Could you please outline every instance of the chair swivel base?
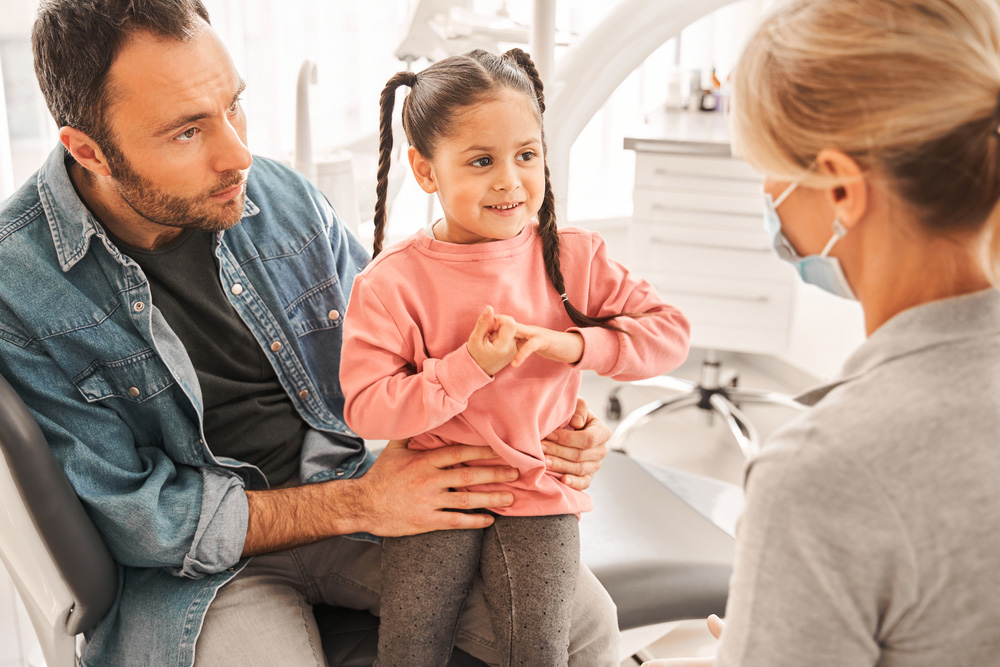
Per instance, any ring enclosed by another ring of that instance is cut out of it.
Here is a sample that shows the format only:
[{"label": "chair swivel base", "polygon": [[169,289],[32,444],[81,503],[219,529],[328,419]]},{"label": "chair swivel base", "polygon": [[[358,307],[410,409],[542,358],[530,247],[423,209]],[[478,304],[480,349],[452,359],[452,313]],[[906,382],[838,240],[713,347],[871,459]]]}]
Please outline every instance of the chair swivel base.
[{"label": "chair swivel base", "polygon": [[[612,450],[625,451],[624,442],[631,430],[655,415],[667,414],[684,408],[693,406],[720,417],[728,427],[745,457],[749,458],[759,453],[760,446],[757,431],[738,406],[745,404],[763,404],[778,405],[802,411],[805,407],[787,395],[774,392],[737,388],[735,375],[727,386],[720,385],[721,363],[714,351],[708,351],[702,366],[700,378],[697,382],[666,376],[628,383],[633,386],[660,388],[679,393],[673,396],[648,403],[628,413],[613,432],[609,445]],[[610,419],[621,419],[621,405],[618,394],[625,385],[618,385],[609,393],[607,413]]]}]

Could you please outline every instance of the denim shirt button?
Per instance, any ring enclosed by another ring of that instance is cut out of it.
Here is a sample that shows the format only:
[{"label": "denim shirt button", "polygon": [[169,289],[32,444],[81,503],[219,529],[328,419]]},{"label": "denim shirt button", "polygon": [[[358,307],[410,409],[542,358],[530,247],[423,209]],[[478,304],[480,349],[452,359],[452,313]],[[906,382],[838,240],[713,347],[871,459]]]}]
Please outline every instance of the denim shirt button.
[{"label": "denim shirt button", "polygon": [[329,311],[328,315],[328,319],[332,321],[336,321],[340,318],[340,314],[338,310],[334,309]]},{"label": "denim shirt button", "polygon": [[335,470],[335,475],[339,477],[344,475],[345,473],[346,472],[342,469],[339,469]]},{"label": "denim shirt button", "polygon": [[298,392],[298,397],[303,400],[307,398],[309,395],[309,391],[306,389],[302,389],[302,390]]},{"label": "denim shirt button", "polygon": [[270,350],[274,352],[278,352],[282,349],[282,345],[280,341],[275,341],[270,344]]},{"label": "denim shirt button", "polygon": [[133,386],[128,389],[128,392],[131,396],[136,398],[140,396],[140,391],[137,387]]},{"label": "denim shirt button", "polygon": [[235,571],[235,567],[230,567],[226,569],[229,572],[233,572]]},{"label": "denim shirt button", "polygon": [[234,283],[231,288],[231,294],[238,296],[242,294],[244,290],[243,286],[238,283]]},{"label": "denim shirt button", "polygon": [[144,302],[139,301],[135,303],[134,302],[133,308],[135,312],[141,312],[144,310],[145,306]]}]

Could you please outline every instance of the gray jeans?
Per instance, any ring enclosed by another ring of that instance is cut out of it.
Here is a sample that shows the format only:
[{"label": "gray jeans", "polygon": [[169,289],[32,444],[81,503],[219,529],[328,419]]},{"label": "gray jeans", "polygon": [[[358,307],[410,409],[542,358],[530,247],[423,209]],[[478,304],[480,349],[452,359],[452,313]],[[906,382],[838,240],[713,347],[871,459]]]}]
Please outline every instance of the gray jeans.
[{"label": "gray jeans", "polygon": [[[381,585],[381,546],[345,538],[334,538],[288,551],[255,557],[233,580],[220,589],[209,609],[196,646],[195,667],[285,667],[326,667],[311,605],[325,603],[379,613]],[[619,665],[617,619],[614,603],[590,571],[580,565],[571,617],[569,666],[574,667],[615,667]],[[491,665],[498,665],[496,642],[486,604],[482,577],[476,577],[461,616],[455,642],[459,648]]]},{"label": "gray jeans", "polygon": [[497,641],[497,653],[502,667],[567,667],[571,618],[579,569],[579,522],[575,515],[496,517],[493,525],[485,529],[441,531],[384,540],[382,569],[383,585],[378,665],[382,667],[445,667],[452,651],[460,615],[477,574],[484,583],[485,599]]}]

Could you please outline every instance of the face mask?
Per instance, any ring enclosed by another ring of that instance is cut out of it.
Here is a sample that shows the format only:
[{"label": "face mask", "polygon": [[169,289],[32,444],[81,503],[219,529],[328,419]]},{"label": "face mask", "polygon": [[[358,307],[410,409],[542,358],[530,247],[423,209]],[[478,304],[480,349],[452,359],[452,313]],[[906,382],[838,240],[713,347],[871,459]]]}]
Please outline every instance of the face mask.
[{"label": "face mask", "polygon": [[774,201],[768,193],[764,192],[764,228],[778,257],[794,266],[801,279],[805,282],[814,285],[843,298],[857,300],[848,283],[837,258],[827,256],[839,239],[846,235],[847,230],[839,220],[835,219],[833,223],[833,236],[819,255],[799,256],[781,230],[781,221],[776,208],[794,191],[798,184],[794,182]]}]

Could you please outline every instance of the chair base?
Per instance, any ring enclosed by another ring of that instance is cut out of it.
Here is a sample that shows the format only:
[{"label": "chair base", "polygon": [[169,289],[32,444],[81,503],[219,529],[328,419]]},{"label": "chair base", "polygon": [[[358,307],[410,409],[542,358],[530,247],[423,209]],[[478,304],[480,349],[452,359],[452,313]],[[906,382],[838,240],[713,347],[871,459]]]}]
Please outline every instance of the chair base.
[{"label": "chair base", "polygon": [[[699,381],[695,382],[667,376],[628,383],[633,386],[654,387],[679,393],[675,396],[651,402],[628,413],[614,431],[608,445],[613,450],[625,452],[624,443],[630,431],[653,416],[665,414],[693,406],[705,411],[712,417],[719,416],[729,429],[745,457],[750,458],[760,452],[759,437],[756,430],[740,409],[741,404],[770,404],[801,410],[805,407],[787,395],[775,392],[737,388],[738,377],[734,374],[724,387],[720,382],[722,368],[716,351],[708,351],[702,365]],[[621,419],[621,405],[618,394],[625,385],[618,385],[609,393],[607,412],[609,419]]]}]

